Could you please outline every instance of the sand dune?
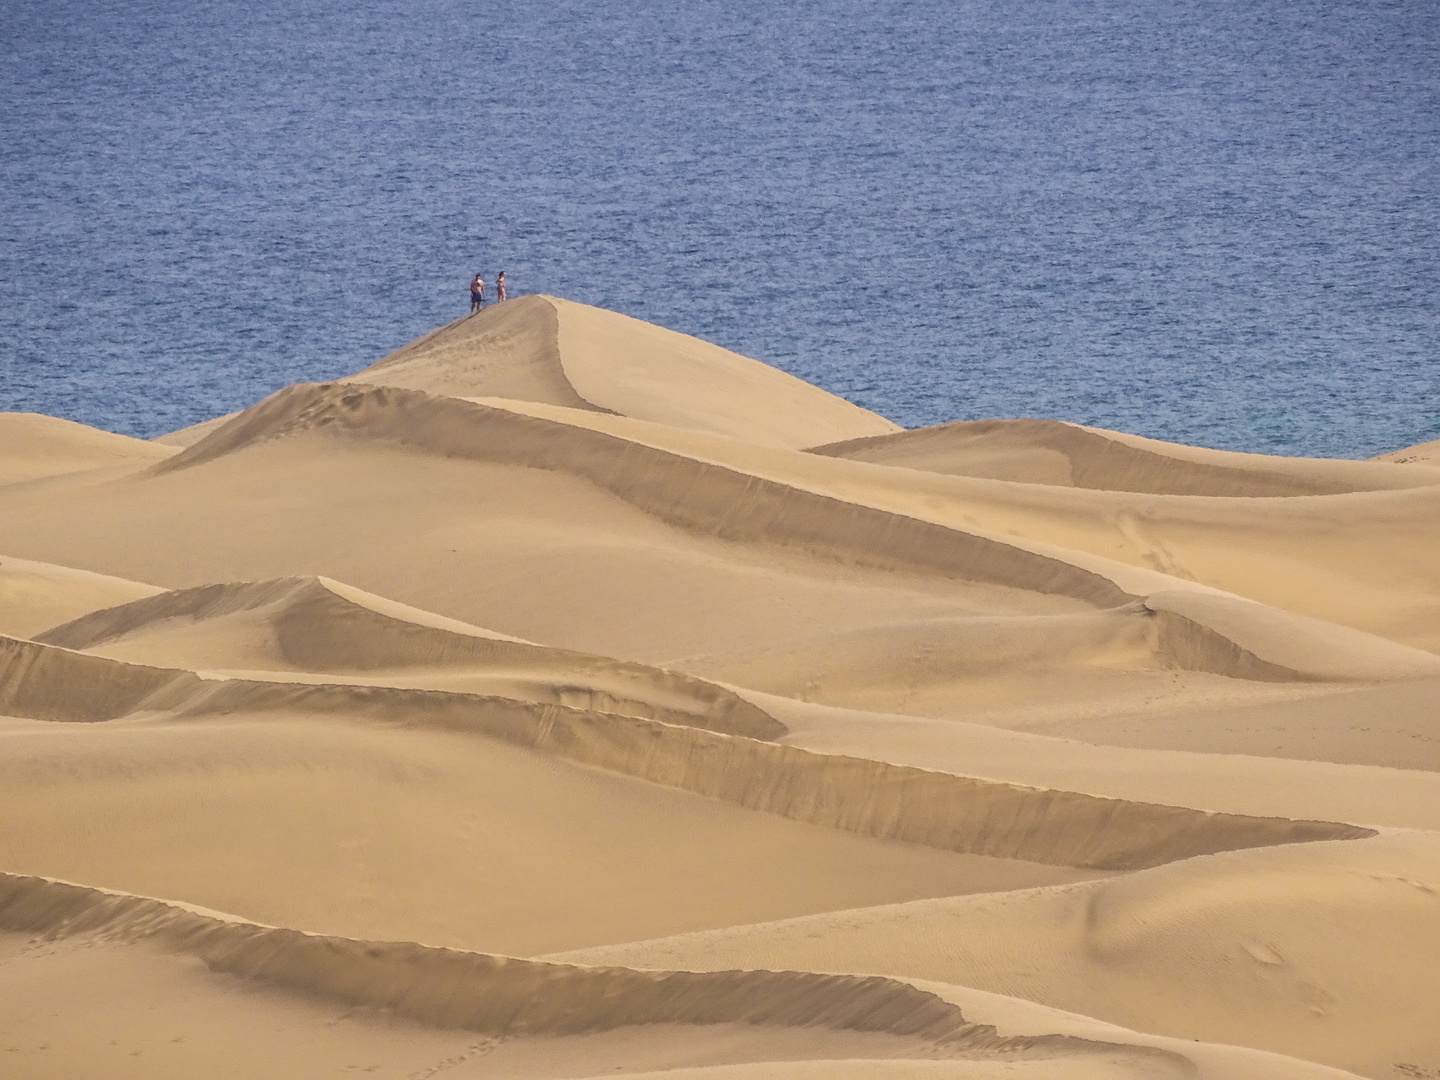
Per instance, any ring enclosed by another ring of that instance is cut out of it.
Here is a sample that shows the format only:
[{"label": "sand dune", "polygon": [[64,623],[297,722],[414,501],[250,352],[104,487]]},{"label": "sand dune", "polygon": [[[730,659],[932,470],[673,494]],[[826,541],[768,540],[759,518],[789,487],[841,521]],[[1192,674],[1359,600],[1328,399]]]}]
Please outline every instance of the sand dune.
[{"label": "sand dune", "polygon": [[164,445],[183,448],[189,446],[238,414],[237,412],[206,420],[154,438],[153,442]]},{"label": "sand dune", "polygon": [[[524,402],[489,400],[487,404],[606,434],[778,483],[786,487],[927,522],[1086,568],[1136,596],[1175,591],[1226,592],[1431,649],[1440,588],[1430,555],[1440,538],[1440,490],[1431,477],[1407,490],[1363,491],[1335,496],[1261,501],[1251,497],[1158,497],[1114,491],[1079,491],[939,475],[793,452],[627,418]],[[1354,545],[1387,544],[1384,565],[1346,561]],[[1289,634],[1310,639],[1314,629],[1303,622],[1292,625]],[[1204,561],[1191,560],[1191,547],[1198,547]],[[1357,463],[1313,462],[1323,468]],[[1406,472],[1383,467],[1384,478]]]},{"label": "sand dune", "polygon": [[681,427],[732,435],[761,444],[801,447],[823,442],[899,431],[895,424],[784,373],[701,340],[582,304],[540,295],[523,297],[456,321],[402,347],[353,377],[359,382],[422,390],[455,397],[502,397],[611,412]]},{"label": "sand dune", "polygon": [[67,473],[139,467],[163,460],[175,451],[171,448],[99,430],[58,418],[28,413],[0,413],[0,485],[19,483]]},{"label": "sand dune", "polygon": [[314,712],[276,710],[82,725],[14,720],[0,725],[0,748],[5,752],[0,808],[9,829],[4,856],[13,870],[186,899],[268,923],[348,936],[417,941],[519,955],[636,939],[654,931],[680,932],[907,899],[1084,879],[1097,873],[887,841],[753,810],[520,745],[426,724],[408,724],[398,709],[388,723]]},{"label": "sand dune", "polygon": [[179,590],[91,614],[37,636],[38,640],[117,659],[182,668],[362,674],[389,685],[465,691],[706,726],[763,737],[781,735],[784,727],[727,688],[681,673],[536,645],[398,604],[319,576]]},{"label": "sand dune", "polygon": [[1240,1077],[1440,1077],[1435,954],[1440,950],[1440,479],[1425,444],[1363,463],[1214,452],[1049,420],[967,422],[910,432],[792,377],[686,336],[552,297],[526,297],[447,324],[338,384],[295,384],[244,410],[144,443],[43,417],[0,415],[0,856],[0,1069],[36,1077],[439,1075],[559,1080],[619,1074],[677,1080]]},{"label": "sand dune", "polygon": [[768,927],[748,927],[561,955],[575,962],[706,969],[756,966],[875,972],[970,985],[1174,1036],[1263,1047],[1371,1075],[1388,1075],[1397,1063],[1434,1060],[1438,1035],[1431,1021],[1440,992],[1440,969],[1408,959],[1440,948],[1440,840],[1432,833],[1400,833],[1355,844],[1300,846],[1212,856],[1106,881],[979,897],[926,901],[869,911],[828,914]]},{"label": "sand dune", "polygon": [[164,472],[192,467],[262,442],[319,429],[400,445],[430,453],[516,467],[540,468],[574,475],[671,524],[723,539],[790,545],[880,567],[947,571],[978,581],[1071,596],[1088,602],[1113,603],[1131,599],[1105,580],[1067,564],[960,531],[939,529],[920,521],[817,495],[804,489],[767,483],[766,479],[594,431],[462,400],[351,383],[292,387],[280,392],[165,463]]},{"label": "sand dune", "polygon": [[[1257,701],[1267,696],[1267,688],[1237,689],[1231,679],[1275,686],[1277,698],[1293,696],[1288,688],[1316,682],[1359,682],[1440,677],[1440,664],[1432,655],[1331,626],[1303,627],[1308,633],[1294,634],[1297,617],[1267,609],[1251,613],[1241,604],[1190,592],[1155,596],[1145,602],[1088,614],[952,617],[823,634],[789,645],[678,659],[676,666],[751,689],[811,702],[919,716],[960,717],[985,713],[1014,699],[1014,679],[1023,671],[1036,682],[1027,699],[1027,718],[1052,722],[1100,715],[1182,693],[1223,696],[1228,689]],[[1216,624],[1255,647],[1254,652],[1216,630]],[[1161,604],[1194,611],[1199,618],[1187,618]]]},{"label": "sand dune", "polygon": [[1435,467],[1440,467],[1440,440],[1435,440],[1377,456],[1372,461],[1388,462]]},{"label": "sand dune", "polygon": [[[1222,591],[1440,652],[1433,633],[1440,597],[1432,553],[1440,539],[1440,472],[1380,466],[1382,481],[1400,486],[1309,497],[1179,496],[1122,491],[1122,473],[1108,478],[1116,488],[1087,490],[939,474],[781,450],[635,420],[512,401],[503,406],[713,462],[796,488],[938,524],[1085,567],[1135,595],[1177,589]],[[1354,560],[1353,551],[1385,544],[1386,560]],[[1363,462],[1307,462],[1322,476]],[[1170,447],[1171,453],[1191,452],[1190,448]]]},{"label": "sand dune", "polygon": [[946,474],[1102,490],[1182,495],[1271,497],[1300,496],[1440,484],[1440,474],[1402,473],[1384,466],[1352,461],[1289,459],[1187,447],[1059,421],[1022,419],[958,422],[910,431],[859,438],[812,448],[811,453]]},{"label": "sand dune", "polygon": [[[869,836],[961,852],[1091,869],[1125,870],[1237,847],[1363,837],[1369,831],[1338,823],[1219,814],[992,782],[870,760],[818,754],[743,737],[740,732],[677,725],[631,717],[494,697],[367,685],[305,684],[201,679],[188,672],[133,665],[30,642],[0,638],[5,663],[0,679],[0,708],[12,715],[44,720],[89,722],[157,712],[186,717],[273,713],[368,720],[473,733],[781,816]],[[754,708],[769,733],[779,734],[784,727]]]},{"label": "sand dune", "polygon": [[[1367,707],[1366,692],[1340,691],[1270,706],[1280,714],[1268,724],[1265,706],[1232,706],[1222,748],[1208,748],[1216,712],[1200,710],[1165,718],[1172,724],[1165,747],[1113,745],[1114,718],[1055,720],[1044,702],[1006,711],[997,700],[975,720],[908,716],[834,707],[747,691],[791,729],[781,742],[817,751],[1041,788],[1060,788],[1109,798],[1258,816],[1296,816],[1382,827],[1440,830],[1440,774],[1435,770],[1434,723],[1396,723],[1392,731]],[[1140,704],[1127,718],[1140,735],[1156,711]],[[1086,733],[1096,725],[1105,737],[1082,742],[1071,731]]]}]

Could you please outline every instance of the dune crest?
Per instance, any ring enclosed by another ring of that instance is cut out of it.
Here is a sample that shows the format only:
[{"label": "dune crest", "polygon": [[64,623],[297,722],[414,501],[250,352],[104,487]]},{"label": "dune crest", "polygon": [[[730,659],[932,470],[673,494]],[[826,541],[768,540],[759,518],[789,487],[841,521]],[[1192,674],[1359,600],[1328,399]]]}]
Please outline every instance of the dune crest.
[{"label": "dune crest", "polygon": [[919,901],[875,909],[807,917],[769,926],[742,927],[555,955],[566,962],[666,967],[823,966],[968,985],[1106,1019],[1123,1026],[1143,1020],[1148,1031],[1265,1048],[1380,1077],[1398,1061],[1433,1060],[1439,1038],[1427,1021],[1440,988],[1437,968],[1407,963],[1408,952],[1440,947],[1440,869],[1436,834],[1402,831],[1351,844],[1275,848],[1220,854],[1099,881],[1003,894]]},{"label": "dune crest", "polygon": [[537,294],[496,305],[442,327],[406,345],[352,377],[353,381],[413,389],[456,397],[504,397],[607,412],[738,437],[759,443],[796,447],[899,430],[897,425],[776,369],[695,338],[597,308]]},{"label": "dune crest", "polygon": [[[1312,459],[1286,459],[1181,446],[1061,421],[1035,419],[954,422],[926,428],[854,439],[810,448],[810,453],[939,473],[1100,490],[1160,494],[1236,497],[1289,497],[1440,484],[1440,473],[1405,475],[1370,463]],[[1399,459],[1383,455],[1374,462]]]},{"label": "dune crest", "polygon": [[244,669],[368,675],[373,680],[421,688],[462,690],[680,723],[695,723],[765,737],[783,734],[783,726],[728,689],[682,673],[537,645],[392,602],[320,577],[208,586],[170,592],[88,615],[38,636],[37,641],[112,657],[196,669]]},{"label": "dune crest", "polygon": [[1185,1067],[1172,1051],[1058,1035],[1003,1038],[993,1026],[969,1023],[956,1005],[929,991],[896,979],[789,971],[688,972],[581,966],[430,947],[410,942],[367,942],[271,927],[192,906],[40,878],[0,873],[0,929],[61,939],[88,936],[154,947],[200,959],[210,970],[359,1007],[379,1009],[441,1028],[459,1028],[504,1037],[571,1035],[658,1024],[706,1025],[733,1024],[885,1034],[909,1039],[915,1056],[996,1059],[1124,1052],[1136,1062]]},{"label": "dune crest", "polygon": [[962,575],[968,579],[1065,595],[1096,604],[1123,603],[1135,599],[1097,574],[984,537],[830,497],[594,431],[473,402],[396,389],[348,384],[300,384],[278,392],[160,466],[162,472],[186,469],[260,443],[311,432],[379,440],[447,456],[570,473],[603,488],[664,521],[721,538],[790,545],[853,561]]}]

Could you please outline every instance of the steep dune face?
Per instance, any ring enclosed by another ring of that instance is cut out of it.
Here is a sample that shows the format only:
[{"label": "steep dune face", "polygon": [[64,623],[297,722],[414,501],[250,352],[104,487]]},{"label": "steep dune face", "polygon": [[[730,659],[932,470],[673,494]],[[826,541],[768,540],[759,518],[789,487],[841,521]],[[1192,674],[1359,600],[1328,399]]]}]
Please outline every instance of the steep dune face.
[{"label": "steep dune face", "polygon": [[[1420,661],[1405,644],[1432,651],[1440,591],[1431,554],[1440,543],[1440,486],[1428,481],[1411,487],[1306,497],[1179,496],[1078,489],[951,476],[778,449],[606,414],[496,400],[489,404],[713,464],[798,489],[948,527],[1082,566],[1135,595],[1156,595],[1181,590],[1215,595],[1218,589],[1325,622],[1348,626],[1404,644],[1386,659],[1384,643],[1351,641],[1342,648],[1359,652],[1336,668],[1355,678],[1394,677],[1359,673],[1373,655],[1377,671],[1413,668]],[[1311,620],[1301,618],[1285,631],[1308,651],[1315,658],[1299,667],[1324,675],[1336,658]],[[1358,464],[1265,459],[1307,469]],[[1355,559],[1352,553],[1384,546],[1385,559]],[[1191,449],[1175,446],[1166,449],[1177,457]],[[1386,479],[1407,472],[1386,467]],[[1118,441],[1133,437],[1106,433]]]},{"label": "steep dune face", "polygon": [[554,303],[544,296],[528,296],[488,308],[475,315],[452,322],[397,349],[347,380],[373,385],[385,385],[456,397],[492,396],[590,409],[598,407],[580,396],[569,381],[561,359],[558,315]]},{"label": "steep dune face", "polygon": [[[679,526],[723,539],[787,545],[879,567],[939,571],[979,582],[1074,598],[1101,606],[1117,606],[1135,599],[1113,577],[998,538],[1000,519],[988,531],[973,528],[973,505],[955,498],[941,503],[921,490],[877,491],[886,478],[867,473],[853,478],[843,469],[804,470],[805,455],[724,458],[729,445],[706,444],[699,453],[639,440],[605,422],[599,428],[568,422],[570,417],[526,415],[489,405],[388,388],[334,385],[293,387],[270,398],[160,467],[164,471],[183,469],[272,440],[318,431],[501,465],[538,467],[567,473],[606,489],[645,512]],[[1283,667],[1321,677],[1363,679],[1419,677],[1440,672],[1440,665],[1416,650],[1379,641],[1346,641],[1337,652],[1305,621],[1274,616],[1308,649],[1289,650]],[[1244,628],[1247,608],[1216,598],[1182,605],[1186,611],[1229,612],[1228,625]],[[1049,512],[1067,537],[1083,519]],[[1416,506],[1408,512],[1422,534],[1437,528]],[[1170,594],[1190,584],[1152,575],[1152,583]],[[1138,530],[1122,512],[1117,521],[1121,539]],[[1179,598],[1157,604],[1157,610],[1180,614]],[[1274,646],[1275,633],[1251,635]],[[1047,541],[1058,534],[1042,527],[1036,532]],[[1085,507],[1091,516],[1102,516],[1107,508]],[[1103,551],[1111,547],[1098,537],[1094,545]],[[1439,580],[1432,590],[1440,604]],[[1184,635],[1170,634],[1178,647]]]},{"label": "steep dune face", "polygon": [[563,363],[570,381],[582,398],[607,411],[677,427],[733,436],[756,444],[801,447],[834,440],[899,431],[898,425],[773,368],[694,338],[586,305],[555,298]]},{"label": "steep dune face", "polygon": [[150,942],[203,959],[212,970],[340,998],[348,1004],[387,1008],[414,1019],[496,1035],[572,1034],[649,1023],[743,1023],[887,1032],[941,1044],[954,1043],[997,1049],[1003,1046],[992,1031],[966,1024],[958,1007],[895,980],[785,972],[688,973],[578,967],[400,943],[367,942],[298,933],[157,900],[7,873],[0,877],[0,923],[6,930],[72,935],[103,930],[113,937]]},{"label": "steep dune face", "polygon": [[893,423],[768,366],[703,341],[607,311],[547,296],[526,296],[457,321],[412,342],[354,376],[354,381],[413,389],[457,397],[499,397],[615,413],[696,430],[726,434],[763,444],[797,447],[900,430]]},{"label": "steep dune face", "polygon": [[139,468],[163,460],[175,451],[171,448],[92,428],[67,420],[29,413],[0,413],[0,485],[19,483],[62,474],[106,469]]},{"label": "steep dune face", "polygon": [[[673,662],[680,668],[750,689],[804,701],[882,712],[959,719],[1002,711],[1013,701],[1014,683],[1022,671],[1031,682],[1025,715],[1035,720],[1101,716],[1121,708],[1142,708],[1182,682],[1219,693],[1234,679],[1252,684],[1244,691],[1255,698],[1311,683],[1440,675],[1436,658],[1359,635],[1362,645],[1374,645],[1373,657],[1362,648],[1359,663],[1314,632],[1300,635],[1288,651],[1269,641],[1258,640],[1256,653],[1215,629],[1233,605],[1220,604],[1218,617],[1190,619],[1160,607],[1164,598],[1099,612],[1063,615],[954,617],[820,634],[782,648],[769,647],[682,658]],[[1257,637],[1242,614],[1230,633],[1242,640]],[[1299,620],[1268,611],[1287,629]]]},{"label": "steep dune face", "polygon": [[[813,447],[811,453],[938,473],[1101,490],[1176,495],[1274,497],[1313,495],[1440,484],[1440,472],[1406,474],[1381,465],[1349,461],[1285,459],[1180,446],[1065,422],[1037,419],[957,422]],[[1399,460],[1388,456],[1373,461]]]},{"label": "steep dune face", "polygon": [[201,681],[189,672],[125,663],[54,648],[13,638],[0,637],[0,714],[38,719],[77,722],[104,721],[131,714],[166,688],[176,687],[182,695],[197,688]]},{"label": "steep dune face", "polygon": [[661,1080],[1215,1078],[1440,1077],[1433,1021],[1440,886],[1440,470],[1418,461],[1329,462],[1222,453],[1044,420],[954,424],[912,432],[722,348],[580,304],[529,296],[439,328],[346,381],[292,386],[251,407],[145,445],[43,418],[0,418],[0,551],[0,650],[0,1055],[29,1076],[317,1076],[364,1068],[378,1075],[557,1080],[622,1073]]},{"label": "steep dune face", "polygon": [[[0,725],[4,762],[0,809],[7,823],[6,866],[119,889],[179,896],[276,925],[354,936],[417,941],[519,955],[635,939],[653,931],[680,932],[898,900],[1088,878],[1094,873],[918,846],[820,826],[587,764],[566,751],[564,724],[543,740],[545,717],[511,703],[360,689],[345,694],[302,686],[226,684],[183,713],[87,726],[12,720]],[[629,756],[646,755],[641,720]],[[662,749],[661,763],[676,767],[674,755]]]}]

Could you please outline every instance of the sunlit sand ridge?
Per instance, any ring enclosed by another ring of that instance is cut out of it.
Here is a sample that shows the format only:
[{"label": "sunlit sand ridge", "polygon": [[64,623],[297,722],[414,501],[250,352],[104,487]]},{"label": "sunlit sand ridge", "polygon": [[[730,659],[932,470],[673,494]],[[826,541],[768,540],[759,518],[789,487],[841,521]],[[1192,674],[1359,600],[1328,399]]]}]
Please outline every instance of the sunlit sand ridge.
[{"label": "sunlit sand ridge", "polygon": [[1424,444],[1369,462],[1281,459],[1197,449],[1046,420],[1000,420],[909,431],[753,360],[610,312],[534,295],[450,323],[335,384],[296,384],[241,412],[147,443],[29,414],[0,417],[0,1075],[35,1077],[341,1076],[773,1078],[1440,1077],[1440,531],[1440,463]]}]

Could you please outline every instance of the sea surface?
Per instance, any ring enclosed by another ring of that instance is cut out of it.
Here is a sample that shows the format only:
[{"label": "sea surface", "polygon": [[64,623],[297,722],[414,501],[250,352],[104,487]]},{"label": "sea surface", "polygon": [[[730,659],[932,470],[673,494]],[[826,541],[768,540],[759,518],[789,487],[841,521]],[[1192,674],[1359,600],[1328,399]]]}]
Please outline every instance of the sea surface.
[{"label": "sea surface", "polygon": [[1194,444],[1286,454],[1364,457],[1440,436],[1440,3],[1328,0],[800,0],[790,3],[508,2],[0,0],[0,410],[40,411],[147,438],[251,403],[287,383],[342,376],[467,309],[467,279],[506,269],[512,295],[540,291],[620,310],[762,359],[909,426],[987,417],[1050,416]]}]

